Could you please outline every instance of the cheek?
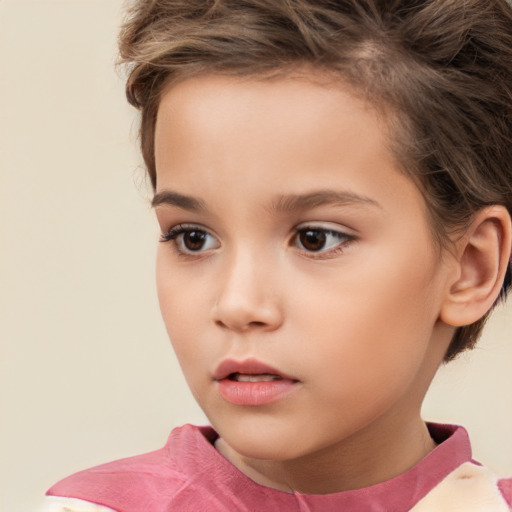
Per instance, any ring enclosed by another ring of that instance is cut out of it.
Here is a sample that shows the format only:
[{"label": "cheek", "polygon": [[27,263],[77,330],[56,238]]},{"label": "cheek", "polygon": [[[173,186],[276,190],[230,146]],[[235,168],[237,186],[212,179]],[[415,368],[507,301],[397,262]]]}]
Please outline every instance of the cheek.
[{"label": "cheek", "polygon": [[207,265],[202,266],[195,264],[191,266],[185,262],[177,263],[175,255],[170,255],[171,248],[165,244],[161,244],[157,250],[156,271],[156,279],[158,298],[163,317],[168,329],[178,327],[182,325],[186,326],[185,331],[198,324],[205,316],[212,291],[214,284]]},{"label": "cheek", "polygon": [[203,332],[201,319],[204,315],[201,298],[201,294],[197,292],[198,287],[188,279],[186,274],[169,263],[168,246],[159,247],[157,255],[156,278],[158,298],[161,312],[171,343],[182,366],[184,371],[189,367],[188,361],[200,358],[199,344],[193,341],[201,338],[199,333]]},{"label": "cheek", "polygon": [[316,289],[313,282],[309,283],[310,292],[300,308],[296,310],[296,320],[307,337],[302,336],[303,346],[301,352],[319,372],[338,384],[337,389],[350,389],[349,395],[356,387],[358,400],[369,399],[385,391],[395,390],[414,377],[425,356],[437,317],[436,308],[437,287],[432,258],[424,255],[415,259],[409,255],[398,258],[396,254],[387,255],[381,250],[377,258],[367,257],[368,265],[359,263],[357,271],[341,271],[328,280],[317,280]]},{"label": "cheek", "polygon": [[194,302],[187,300],[187,294],[183,292],[184,283],[179,279],[170,278],[168,273],[157,269],[157,288],[161,312],[168,335],[170,341],[190,390],[198,402],[199,401],[201,384],[207,374],[204,370],[208,364],[208,355],[197,340],[201,339],[201,333],[205,330],[201,328],[198,320],[198,312],[197,303],[193,306]]}]

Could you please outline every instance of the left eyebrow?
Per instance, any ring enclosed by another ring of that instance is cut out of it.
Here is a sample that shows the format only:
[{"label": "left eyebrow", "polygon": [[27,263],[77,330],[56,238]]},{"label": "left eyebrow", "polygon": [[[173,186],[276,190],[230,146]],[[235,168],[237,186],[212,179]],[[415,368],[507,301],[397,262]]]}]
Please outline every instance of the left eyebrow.
[{"label": "left eyebrow", "polygon": [[382,208],[378,202],[370,198],[346,191],[319,190],[310,193],[279,196],[278,198],[271,203],[271,210],[280,213],[288,213],[316,208],[322,206],[327,206],[332,205],[336,206],[357,205],[366,205],[379,208]]}]

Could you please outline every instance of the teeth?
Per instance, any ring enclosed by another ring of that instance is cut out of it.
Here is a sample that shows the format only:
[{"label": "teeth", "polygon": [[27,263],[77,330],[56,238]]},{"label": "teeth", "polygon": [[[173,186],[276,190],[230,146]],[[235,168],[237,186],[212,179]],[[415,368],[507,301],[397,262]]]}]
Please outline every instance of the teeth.
[{"label": "teeth", "polygon": [[266,374],[261,374],[257,375],[234,373],[231,378],[236,381],[243,382],[266,382],[271,381],[280,380],[282,379],[278,375]]}]

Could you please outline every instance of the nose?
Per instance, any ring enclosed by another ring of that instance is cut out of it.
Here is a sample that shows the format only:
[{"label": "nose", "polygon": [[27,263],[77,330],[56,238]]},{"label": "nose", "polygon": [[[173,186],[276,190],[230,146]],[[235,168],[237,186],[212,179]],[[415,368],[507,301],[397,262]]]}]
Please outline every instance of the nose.
[{"label": "nose", "polygon": [[219,294],[213,309],[213,320],[219,326],[240,333],[256,330],[265,332],[278,329],[283,321],[283,313],[278,291],[278,279],[276,275],[278,269],[270,263],[266,263],[255,255],[246,250],[244,255],[239,253],[234,258],[226,262],[225,267],[219,275],[221,284]]}]

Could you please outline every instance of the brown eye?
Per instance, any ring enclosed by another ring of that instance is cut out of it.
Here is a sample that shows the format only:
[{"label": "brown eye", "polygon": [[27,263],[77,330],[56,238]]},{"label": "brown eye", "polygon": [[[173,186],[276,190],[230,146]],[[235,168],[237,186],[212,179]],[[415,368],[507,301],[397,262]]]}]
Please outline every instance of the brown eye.
[{"label": "brown eye", "polygon": [[347,242],[353,241],[354,237],[341,231],[319,227],[311,227],[306,227],[297,230],[295,237],[293,239],[293,244],[304,251],[314,253],[329,253],[333,250],[341,249]]},{"label": "brown eye", "polygon": [[207,240],[208,235],[204,231],[194,230],[183,233],[183,244],[187,250],[194,251],[200,251],[204,246]]},{"label": "brown eye", "polygon": [[309,251],[318,251],[322,250],[325,246],[327,237],[325,231],[320,230],[316,229],[308,229],[306,230],[300,230],[298,237],[299,241],[303,248]]},{"label": "brown eye", "polygon": [[214,249],[218,249],[220,246],[218,239],[203,229],[191,225],[181,224],[171,228],[165,233],[161,235],[161,242],[172,244],[179,254],[183,254],[202,253]]}]

